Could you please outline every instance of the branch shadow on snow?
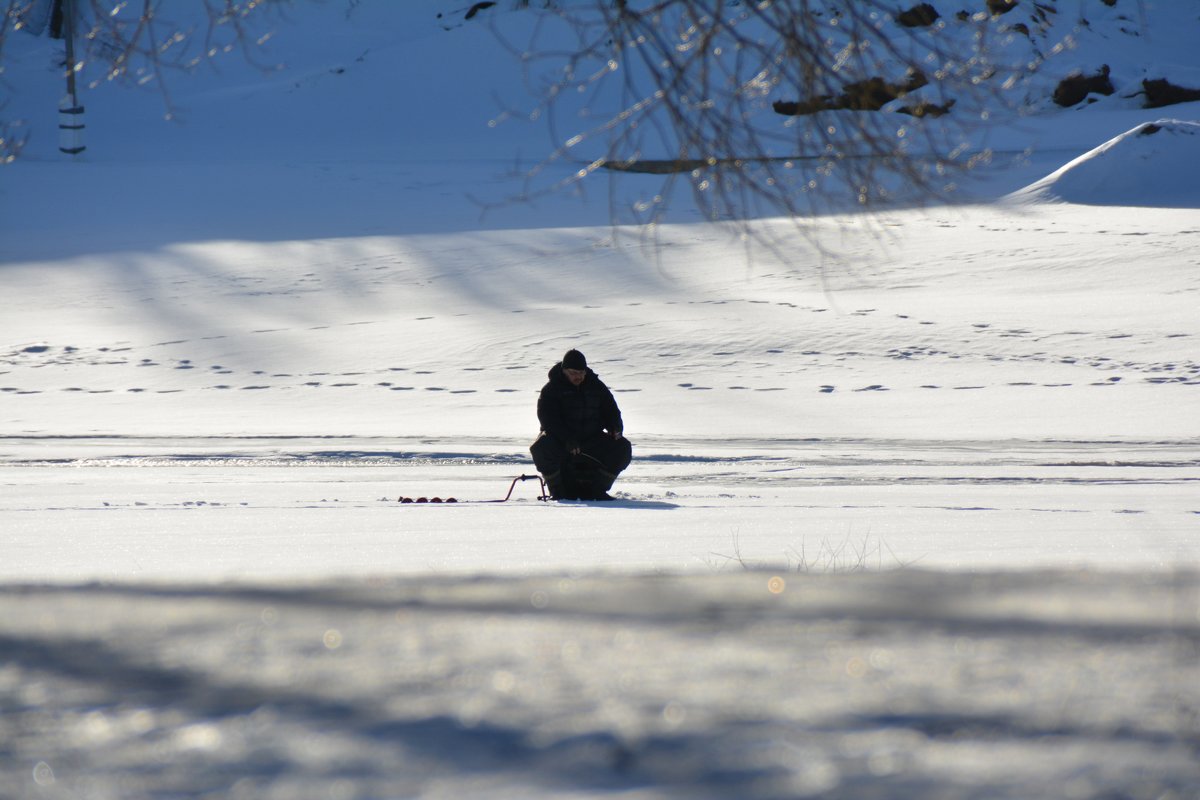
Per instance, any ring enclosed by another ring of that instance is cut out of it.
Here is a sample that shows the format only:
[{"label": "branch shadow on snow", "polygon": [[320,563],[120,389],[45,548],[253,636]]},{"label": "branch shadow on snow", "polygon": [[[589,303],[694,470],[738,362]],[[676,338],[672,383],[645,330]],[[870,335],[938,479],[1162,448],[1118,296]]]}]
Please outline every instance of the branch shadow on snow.
[{"label": "branch shadow on snow", "polygon": [[[54,261],[79,257],[111,256],[134,251],[151,252],[183,243],[239,242],[261,244],[382,237],[450,236],[468,233],[611,227],[616,221],[608,192],[599,191],[594,199],[564,193],[533,202],[512,199],[520,190],[519,184],[497,176],[507,165],[436,162],[423,165],[376,163],[357,165],[293,164],[252,167],[236,163],[187,164],[17,163],[5,168],[5,184],[0,203],[5,229],[24,233],[23,237],[3,236],[0,263]],[[666,222],[685,224],[706,221],[682,196]],[[72,208],[87,208],[86,215],[72,216],[45,211],[61,207],[61,197],[72,197]],[[640,190],[634,185],[630,190],[630,204]],[[476,202],[481,185],[487,198]]]},{"label": "branch shadow on snow", "polygon": [[[527,313],[548,306],[614,305],[610,324],[645,324],[631,301],[644,302],[676,290],[675,281],[661,272],[640,248],[616,245],[606,231],[570,229],[478,231],[464,226],[450,236],[400,230],[331,230],[323,237],[321,227],[298,219],[295,228],[265,229],[281,223],[273,216],[258,233],[242,226],[255,224],[253,218],[213,231],[123,224],[116,220],[89,220],[66,232],[54,229],[39,230],[31,219],[27,236],[0,238],[0,274],[15,268],[19,277],[18,296],[40,297],[51,283],[68,275],[78,294],[108,317],[109,334],[141,348],[149,343],[217,347],[212,342],[226,338],[246,364],[229,363],[230,368],[261,367],[264,355],[283,362],[308,356],[315,340],[343,342],[364,334],[349,325],[377,325],[372,331],[413,325],[412,320],[457,316],[464,341],[495,342],[497,330],[487,315]],[[513,349],[544,369],[562,349],[561,342],[588,334],[583,330],[547,331],[544,350],[534,352],[535,343],[525,342]],[[28,331],[12,334],[53,347],[114,346],[114,341],[61,341],[50,327],[30,325]],[[400,347],[397,356],[429,357],[428,348]],[[478,361],[445,363],[447,369],[462,369]],[[481,355],[468,349],[460,358],[477,359]]]},{"label": "branch shadow on snow", "polygon": [[[1200,624],[1177,618],[1163,619],[1150,599],[1145,607],[1114,616],[1086,607],[1064,617],[1057,609],[1062,598],[1050,593],[1043,611],[1039,591],[1066,581],[1072,603],[1101,585],[1112,598],[1161,592],[1183,608],[1200,600],[1200,573],[1183,571],[1164,576],[1137,573],[1096,576],[1048,571],[987,575],[943,573],[904,568],[875,573],[796,575],[810,584],[803,599],[798,595],[781,598],[756,592],[747,598],[740,590],[747,582],[757,586],[760,577],[782,574],[776,569],[759,569],[717,576],[663,575],[585,575],[564,581],[557,576],[530,577],[506,576],[411,577],[315,583],[303,585],[112,584],[0,587],[0,602],[32,592],[50,598],[94,597],[100,600],[179,603],[227,603],[292,608],[311,614],[318,611],[408,613],[433,616],[564,618],[583,624],[685,625],[698,618],[711,625],[744,626],[766,615],[806,624],[832,619],[856,619],[865,626],[900,631],[933,631],[945,636],[978,636],[1081,641],[1096,645],[1128,643],[1156,637],[1171,637],[1200,646]],[[1020,598],[1020,602],[997,614],[980,597]],[[546,594],[546,602],[534,608],[530,604],[530,593]],[[722,580],[724,589],[707,585]]]},{"label": "branch shadow on snow", "polygon": [[[439,714],[409,718],[383,712],[388,699],[344,700],[322,698],[318,692],[292,691],[266,685],[235,683],[187,668],[164,668],[140,662],[97,641],[0,637],[9,666],[34,676],[65,678],[95,698],[90,707],[114,711],[114,706],[147,710],[158,719],[170,718],[183,728],[191,725],[226,726],[253,715],[269,718],[288,738],[258,735],[249,749],[191,755],[185,768],[150,757],[139,765],[139,783],[159,789],[191,793],[218,790],[244,779],[265,783],[284,777],[310,785],[350,778],[359,785],[401,781],[403,791],[418,791],[426,779],[448,774],[482,784],[531,783],[548,790],[615,790],[638,785],[707,791],[721,786],[743,797],[766,797],[757,784],[784,778],[779,770],[743,762],[735,756],[746,749],[747,724],[673,735],[653,735],[629,741],[608,730],[594,730],[546,738],[525,729]],[[329,764],[325,759],[308,759],[289,744],[297,738],[358,741],[359,756]],[[164,731],[149,735],[158,740],[171,738]]]},{"label": "branch shadow on snow", "polygon": [[[1174,642],[1182,665],[1200,645],[1200,631],[1190,617],[1136,611],[1126,620],[1109,620],[1085,607],[1065,618],[1030,594],[1056,581],[1066,587],[1045,597],[1061,600],[1081,587],[1137,593],[1145,577],[1106,576],[1105,582],[1061,575],[957,576],[905,572],[887,575],[814,578],[779,596],[765,591],[767,573],[685,578],[676,577],[411,579],[298,586],[122,585],[0,588],[0,650],[15,681],[0,687],[0,700],[24,750],[92,777],[132,771],[118,759],[135,757],[138,784],[163,794],[219,792],[242,780],[259,789],[289,781],[306,789],[347,780],[375,796],[419,793],[432,781],[452,776],[485,793],[488,786],[553,791],[613,791],[652,786],[682,796],[769,798],[833,790],[841,779],[847,797],[872,797],[855,756],[838,753],[847,737],[900,732],[910,748],[937,741],[1035,747],[1047,739],[1160,750],[1195,742],[1147,722],[1095,723],[1088,714],[1045,717],[1018,704],[995,707],[908,693],[901,698],[852,692],[838,711],[697,715],[665,730],[658,706],[644,708],[641,728],[626,729],[598,709],[545,707],[539,694],[513,693],[482,716],[469,712],[481,688],[468,680],[473,672],[521,670],[522,680],[575,680],[554,656],[541,659],[529,649],[545,639],[503,636],[489,649],[468,645],[499,623],[520,623],[507,631],[630,631],[662,644],[740,640],[755,648],[788,631],[797,654],[838,642],[865,653],[874,641],[1025,641],[1025,652],[1093,652],[1104,645],[1134,652],[1152,642]],[[137,711],[150,714],[151,730],[102,738],[83,750],[69,750],[92,711],[116,717]],[[918,771],[887,778],[890,796],[943,796],[942,776]],[[321,646],[320,633],[335,625],[370,639],[359,648]],[[1200,577],[1180,574],[1169,588],[1183,603],[1200,588]],[[261,642],[241,632],[269,607],[274,623],[257,629]],[[808,688],[784,680],[779,688],[793,705]],[[49,686],[50,691],[14,694],[8,686]],[[419,631],[426,649],[415,653],[405,638]],[[675,665],[682,679],[707,665]],[[992,777],[963,796],[985,797]],[[655,656],[667,669],[673,654],[669,647]],[[15,630],[29,613],[41,621]],[[833,767],[809,774],[810,762]],[[997,602],[972,607],[981,594]],[[616,650],[596,654],[620,663]],[[0,748],[0,765],[15,751]],[[673,694],[655,698],[668,708]],[[79,613],[96,622],[79,626]]]}]

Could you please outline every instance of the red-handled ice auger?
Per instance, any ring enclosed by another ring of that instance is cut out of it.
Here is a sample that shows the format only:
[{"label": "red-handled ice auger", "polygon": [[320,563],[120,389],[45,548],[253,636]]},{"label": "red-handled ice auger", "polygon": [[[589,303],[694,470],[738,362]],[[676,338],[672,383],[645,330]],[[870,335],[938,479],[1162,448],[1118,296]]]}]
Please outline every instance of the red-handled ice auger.
[{"label": "red-handled ice auger", "polygon": [[539,474],[522,474],[513,479],[504,498],[495,500],[460,501],[452,497],[443,499],[439,497],[428,498],[424,497],[415,498],[403,497],[398,498],[398,502],[404,504],[430,504],[469,502],[474,503],[503,503],[509,501],[517,483],[535,479],[539,481],[540,488],[539,501],[548,501],[552,498],[547,494],[544,481]]},{"label": "red-handled ice auger", "polygon": [[537,499],[540,501],[549,501],[551,498],[546,491],[545,483],[541,476],[536,473],[532,475],[523,474],[514,478],[505,497],[501,500],[483,502],[507,502],[510,498],[517,483],[535,479],[539,481],[540,493]]}]

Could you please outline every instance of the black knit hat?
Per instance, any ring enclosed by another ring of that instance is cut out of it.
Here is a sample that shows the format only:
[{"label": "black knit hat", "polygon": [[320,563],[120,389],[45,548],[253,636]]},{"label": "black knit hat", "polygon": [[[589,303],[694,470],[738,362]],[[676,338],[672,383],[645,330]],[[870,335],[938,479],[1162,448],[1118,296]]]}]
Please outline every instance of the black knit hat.
[{"label": "black knit hat", "polygon": [[579,351],[575,349],[571,349],[566,352],[562,359],[561,365],[563,369],[583,370],[587,370],[587,364],[585,356]]}]

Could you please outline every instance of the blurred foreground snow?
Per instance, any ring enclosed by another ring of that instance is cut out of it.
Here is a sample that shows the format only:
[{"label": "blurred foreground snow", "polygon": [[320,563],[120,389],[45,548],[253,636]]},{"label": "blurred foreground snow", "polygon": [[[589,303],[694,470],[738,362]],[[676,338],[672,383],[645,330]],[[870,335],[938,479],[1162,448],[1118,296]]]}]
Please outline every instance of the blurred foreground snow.
[{"label": "blurred foreground snow", "polygon": [[151,798],[608,797],[870,798],[1195,797],[1200,783],[1200,576],[1190,573],[1144,575],[1048,572],[967,575],[910,571],[833,575],[734,571],[704,576],[606,576],[325,581],[300,585],[136,584],[0,588],[2,794],[11,797]]}]

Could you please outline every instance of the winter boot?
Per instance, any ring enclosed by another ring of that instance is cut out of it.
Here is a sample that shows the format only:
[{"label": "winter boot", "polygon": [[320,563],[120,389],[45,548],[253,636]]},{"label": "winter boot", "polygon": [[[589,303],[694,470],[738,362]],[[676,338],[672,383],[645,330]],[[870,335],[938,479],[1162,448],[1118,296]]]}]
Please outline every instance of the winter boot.
[{"label": "winter boot", "polygon": [[551,474],[544,476],[544,480],[547,492],[552,499],[557,500],[575,500],[579,499],[577,491],[573,488],[568,488],[568,480],[562,469]]},{"label": "winter boot", "polygon": [[594,501],[609,501],[613,499],[607,492],[615,480],[616,476],[603,469],[596,460],[591,458],[580,457],[575,459],[572,466],[577,477],[579,490],[579,499]]}]

